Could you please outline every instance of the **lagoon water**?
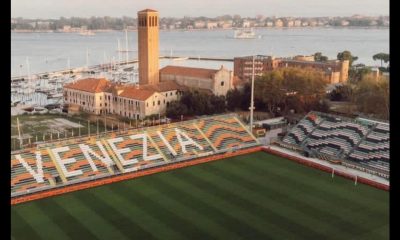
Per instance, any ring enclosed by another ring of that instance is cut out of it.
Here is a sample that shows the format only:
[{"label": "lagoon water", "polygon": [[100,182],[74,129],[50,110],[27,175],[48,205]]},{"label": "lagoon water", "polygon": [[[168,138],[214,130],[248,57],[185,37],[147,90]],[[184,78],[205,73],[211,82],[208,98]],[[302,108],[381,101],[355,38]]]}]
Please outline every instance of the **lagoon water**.
[{"label": "lagoon water", "polygon": [[[256,54],[286,57],[297,55],[307,55],[321,52],[330,59],[335,59],[338,52],[348,50],[360,58],[355,62],[373,66],[377,66],[381,63],[373,61],[372,56],[379,52],[389,53],[389,28],[283,28],[281,29],[256,29],[256,34],[262,38],[252,39],[233,39],[233,30],[169,31],[160,31],[160,55],[187,57],[211,57],[232,58],[238,56],[244,56]],[[87,64],[86,53],[88,49],[88,64],[93,65],[111,61],[112,58],[119,60],[117,43],[120,39],[121,49],[125,48],[125,32],[99,32],[92,36],[83,36],[76,33],[11,33],[11,76],[27,75],[28,71],[26,58],[29,58],[30,73],[37,73],[65,69],[68,65],[68,59],[71,67],[81,67]],[[194,66],[216,68],[223,64],[233,70],[233,62],[197,61],[180,61],[162,60],[160,63],[161,67],[170,64],[175,65]],[[128,39],[129,59],[137,59],[137,32],[128,32]],[[123,53],[121,57],[123,61],[127,56]]]}]

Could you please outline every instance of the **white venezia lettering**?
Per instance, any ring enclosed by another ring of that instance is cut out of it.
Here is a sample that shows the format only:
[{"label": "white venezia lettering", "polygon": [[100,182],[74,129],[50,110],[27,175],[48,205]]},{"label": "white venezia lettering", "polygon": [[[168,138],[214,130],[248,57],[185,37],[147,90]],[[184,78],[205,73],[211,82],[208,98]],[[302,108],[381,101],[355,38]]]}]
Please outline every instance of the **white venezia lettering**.
[{"label": "white venezia lettering", "polygon": [[84,174],[83,173],[82,170],[67,171],[66,164],[70,164],[76,162],[75,158],[73,158],[61,159],[59,153],[62,152],[70,151],[70,148],[68,146],[64,146],[66,147],[63,147],[52,149],[51,150],[54,155],[54,157],[56,161],[60,167],[66,177],[71,177]]},{"label": "white venezia lettering", "polygon": [[85,144],[79,144],[79,146],[90,165],[93,170],[94,171],[98,171],[98,170],[92,158],[92,156],[104,163],[106,166],[110,166],[114,163],[113,162],[107,152],[104,148],[100,141],[97,141],[96,143],[101,152],[103,156],[98,155],[96,152],[87,145]]},{"label": "white venezia lettering", "polygon": [[157,131],[157,133],[160,138],[166,146],[171,153],[175,156],[177,156],[177,154],[176,152],[173,148],[165,138],[160,131]]},{"label": "white venezia lettering", "polygon": [[[181,146],[182,150],[183,153],[187,153],[186,146],[190,145],[194,145],[195,146],[201,150],[203,150],[203,147],[197,143],[184,132],[177,128],[175,128],[176,135],[179,142]],[[182,137],[183,136],[186,140],[183,140]]]},{"label": "white venezia lettering", "polygon": [[16,157],[16,158],[22,165],[33,177],[38,183],[43,183],[44,181],[44,176],[43,172],[42,163],[41,153],[39,152],[40,151],[36,152],[36,162],[37,172],[35,172],[29,164],[22,158],[20,154],[14,156]]},{"label": "white venezia lettering", "polygon": [[[118,149],[115,143],[122,142],[124,138],[115,138],[113,139],[108,139],[108,142],[115,153],[118,159],[124,167],[125,166],[133,164],[134,164],[138,162],[137,158],[128,159],[128,160],[124,159],[123,155],[132,151],[130,148],[126,148]],[[147,134],[138,134],[134,135],[131,135],[130,138],[134,140],[137,139],[142,139],[142,151],[143,160],[148,161],[154,160],[162,158],[163,157],[159,154],[155,154],[151,156],[148,155],[148,149]],[[138,167],[132,167],[130,168],[124,169],[124,172],[129,172],[134,171],[138,169]]]}]

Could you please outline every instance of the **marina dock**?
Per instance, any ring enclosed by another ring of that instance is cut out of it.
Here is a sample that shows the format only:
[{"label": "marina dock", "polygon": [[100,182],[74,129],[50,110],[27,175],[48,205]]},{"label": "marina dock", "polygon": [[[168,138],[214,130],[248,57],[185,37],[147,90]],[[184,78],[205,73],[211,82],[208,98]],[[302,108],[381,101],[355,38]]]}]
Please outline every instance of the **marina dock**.
[{"label": "marina dock", "polygon": [[[109,69],[115,67],[122,67],[126,65],[131,65],[137,63],[139,59],[132,59],[134,60],[110,63],[104,64],[100,64],[87,67],[82,67],[52,71],[41,73],[32,74],[31,78],[32,80],[41,79],[50,79],[56,77],[60,77],[65,75],[74,74],[89,73],[93,71],[97,72],[105,69]],[[160,56],[160,59],[167,59],[186,60],[190,60],[213,61],[220,61],[233,62],[233,58],[213,57],[209,57],[191,56],[187,57],[183,56]],[[22,76],[17,76],[11,77],[11,82],[19,82],[24,81],[29,79],[27,75]]]}]

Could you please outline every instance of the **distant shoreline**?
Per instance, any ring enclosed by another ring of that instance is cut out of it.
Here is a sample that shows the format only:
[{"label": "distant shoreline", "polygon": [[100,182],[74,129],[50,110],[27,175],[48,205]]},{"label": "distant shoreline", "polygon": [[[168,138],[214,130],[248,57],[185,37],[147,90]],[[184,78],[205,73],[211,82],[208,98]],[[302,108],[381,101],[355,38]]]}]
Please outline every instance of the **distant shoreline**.
[{"label": "distant shoreline", "polygon": [[[255,29],[272,29],[276,30],[283,29],[287,30],[296,29],[331,29],[329,28],[336,29],[389,29],[389,26],[317,26],[313,27],[309,26],[303,27],[252,27]],[[238,28],[215,28],[213,29],[160,29],[160,31],[171,32],[176,32],[203,31],[232,31]],[[60,33],[79,34],[79,32],[68,32],[49,30],[24,30],[11,30],[12,33]],[[89,30],[96,33],[107,32],[121,32],[125,30],[102,29],[96,30]],[[138,29],[128,29],[128,32],[136,32]]]}]

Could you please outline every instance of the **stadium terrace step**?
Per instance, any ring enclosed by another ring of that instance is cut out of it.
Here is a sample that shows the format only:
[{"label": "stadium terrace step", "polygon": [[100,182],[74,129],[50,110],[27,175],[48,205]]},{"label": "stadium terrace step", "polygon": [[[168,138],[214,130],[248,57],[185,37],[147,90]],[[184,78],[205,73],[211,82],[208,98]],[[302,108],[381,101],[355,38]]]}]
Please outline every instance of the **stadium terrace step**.
[{"label": "stadium terrace step", "polygon": [[[345,160],[361,163],[374,169],[389,171],[389,134],[390,124],[377,122],[370,125],[364,121],[359,121],[338,116],[315,112],[310,112],[295,126],[287,133],[282,142],[297,146],[308,152],[311,150],[335,157],[340,157]],[[374,164],[378,161],[387,162],[387,165],[380,165]]]},{"label": "stadium terrace step", "polygon": [[217,154],[221,154],[259,145],[255,137],[250,134],[241,122],[238,122],[236,115],[228,114],[197,119],[188,121],[148,128],[131,130],[119,133],[108,133],[88,138],[78,138],[44,144],[35,149],[29,149],[23,153],[14,153],[11,157],[11,170],[12,176],[11,187],[12,197],[36,192],[46,188],[59,188],[74,183],[90,181],[114,175],[123,174],[181,161],[190,161],[197,158]]}]

